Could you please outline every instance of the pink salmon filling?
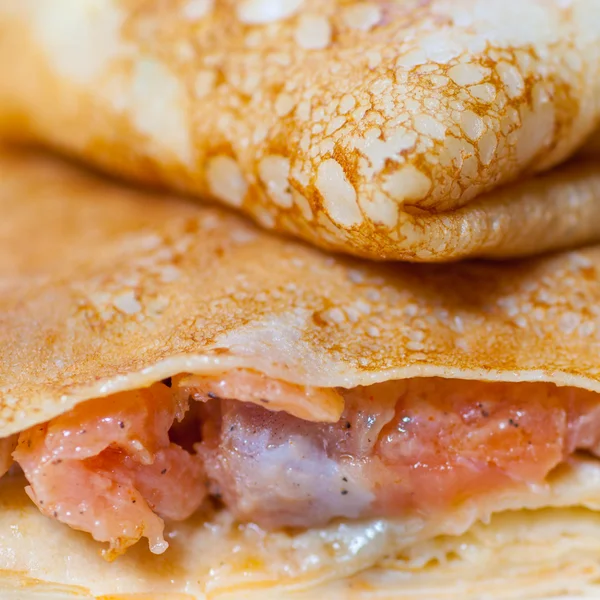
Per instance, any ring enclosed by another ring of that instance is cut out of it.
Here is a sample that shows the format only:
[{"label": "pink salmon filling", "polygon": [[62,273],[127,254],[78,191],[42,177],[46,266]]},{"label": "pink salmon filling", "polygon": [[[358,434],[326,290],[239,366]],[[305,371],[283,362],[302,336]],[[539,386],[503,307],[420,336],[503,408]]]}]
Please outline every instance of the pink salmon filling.
[{"label": "pink salmon filling", "polygon": [[[265,528],[321,526],[337,518],[351,519],[413,515],[429,518],[471,499],[543,482],[550,472],[578,449],[597,454],[600,442],[600,401],[597,393],[545,383],[497,383],[427,378],[396,381],[349,389],[323,390],[285,384],[242,370],[212,377],[182,377],[144,389],[87,401],[65,414],[21,433],[13,456],[29,481],[28,493],[41,512],[110,545],[106,558],[113,558],[144,536],[153,552],[160,553],[168,547],[163,537],[164,521],[185,520],[209,498],[220,500],[240,521],[252,521]],[[0,444],[0,465],[9,465],[13,439]]]}]

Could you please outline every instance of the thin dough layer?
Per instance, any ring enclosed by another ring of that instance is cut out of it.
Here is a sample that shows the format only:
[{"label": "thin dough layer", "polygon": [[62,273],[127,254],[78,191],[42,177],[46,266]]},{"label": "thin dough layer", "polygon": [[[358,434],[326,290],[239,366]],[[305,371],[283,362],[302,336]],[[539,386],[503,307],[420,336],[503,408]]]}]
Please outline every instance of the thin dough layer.
[{"label": "thin dough layer", "polygon": [[51,591],[61,600],[75,597],[122,600],[137,600],[140,593],[145,600],[277,600],[283,597],[293,600],[411,600],[416,597],[479,600],[483,593],[497,600],[544,598],[570,594],[596,598],[600,589],[600,505],[597,500],[600,487],[600,470],[597,463],[579,459],[557,473],[550,487],[500,499],[450,515],[426,530],[419,521],[379,520],[339,524],[298,534],[266,533],[255,526],[239,528],[224,511],[204,520],[194,518],[167,528],[171,549],[158,557],[138,546],[111,564],[102,559],[90,538],[42,516],[23,492],[24,482],[19,476],[0,481],[0,544],[12,551],[0,553],[0,591],[5,599],[22,598],[24,591],[33,599],[46,600]]},{"label": "thin dough layer", "polygon": [[[222,210],[120,186],[52,158],[17,152],[0,156],[0,436],[6,437],[64,414],[92,397],[103,405],[113,393],[143,388],[179,373],[207,376],[237,368],[252,369],[289,384],[270,391],[292,393],[297,410],[306,411],[307,396],[298,395],[298,385],[310,386],[324,420],[338,409],[336,394],[319,395],[316,388],[351,387],[413,377],[434,376],[482,381],[547,382],[600,392],[600,251],[598,247],[520,262],[459,264],[446,266],[384,265],[327,255],[302,244],[277,238]],[[46,519],[24,494],[22,477],[7,477],[0,485],[0,585],[15,592],[74,590],[92,595],[152,592],[182,600],[294,596],[369,598],[415,594],[429,576],[434,590],[474,599],[494,577],[500,593],[526,598],[552,591],[598,591],[600,554],[598,529],[600,470],[596,459],[575,458],[551,476],[551,484],[495,496],[492,503],[470,503],[435,524],[416,519],[345,520],[301,533],[268,533],[258,527],[237,525],[227,511],[198,514],[165,531],[170,550],[157,558],[139,544],[111,565],[104,564],[91,537]],[[555,555],[539,553],[522,524],[546,508],[552,516],[533,531]],[[509,510],[520,523],[515,529],[504,520],[478,526]],[[538,562],[517,561],[519,546]]]},{"label": "thin dough layer", "polygon": [[248,215],[264,227],[293,234],[322,247],[370,258],[434,262],[469,256],[515,256],[562,248],[600,239],[600,196],[597,167],[574,167],[554,177],[526,181],[568,159],[600,126],[600,6],[596,0],[551,1],[541,0],[366,0],[169,0],[29,0],[0,0],[0,59],[4,67],[0,88],[0,130],[10,137],[43,142],[122,176],[220,201]]}]

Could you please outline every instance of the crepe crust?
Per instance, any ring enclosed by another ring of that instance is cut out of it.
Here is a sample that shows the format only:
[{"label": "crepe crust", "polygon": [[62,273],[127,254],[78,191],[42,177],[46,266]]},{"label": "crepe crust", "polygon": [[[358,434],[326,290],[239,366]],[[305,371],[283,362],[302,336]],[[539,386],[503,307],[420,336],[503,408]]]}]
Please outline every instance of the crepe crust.
[{"label": "crepe crust", "polygon": [[[544,380],[600,391],[598,360],[600,328],[600,247],[515,263],[438,266],[386,265],[330,256],[302,244],[278,238],[221,209],[127,188],[49,157],[17,152],[0,155],[0,382],[0,435],[6,435],[63,413],[80,401],[143,386],[176,373],[204,373],[242,365],[288,381],[319,386],[351,386],[404,377],[437,375],[518,382]],[[596,460],[574,459],[544,485],[521,494],[510,493],[462,507],[442,522],[424,523],[416,519],[343,522],[297,534],[264,532],[255,526],[236,525],[227,511],[198,515],[171,530],[168,553],[152,558],[140,544],[114,563],[104,563],[92,538],[43,517],[25,497],[22,479],[11,476],[0,481],[0,547],[11,550],[0,554],[0,590],[6,598],[48,593],[128,600],[127,594],[165,591],[159,597],[178,600],[286,597],[363,599],[410,597],[427,590],[455,592],[457,578],[469,572],[456,595],[477,598],[492,575],[491,565],[511,574],[515,597],[546,591],[597,590],[600,470]],[[533,511],[537,534],[557,550],[536,564],[501,564],[521,546],[536,552],[535,537],[525,537],[522,522],[533,522],[523,508]]]},{"label": "crepe crust", "polygon": [[25,153],[0,155],[0,292],[0,435],[5,436],[65,412],[80,401],[146,385],[179,373],[208,373],[236,367],[250,368],[285,381],[319,387],[349,387],[414,376],[435,376],[514,381],[548,381],[600,391],[600,370],[597,360],[600,342],[600,247],[520,262],[455,264],[451,266],[385,265],[331,256],[294,241],[282,240],[225,211],[120,186],[51,158]]},{"label": "crepe crust", "polygon": [[[600,124],[600,6],[596,0],[549,2],[545,0],[409,0],[401,1],[311,0],[78,0],[0,0],[0,55],[4,71],[0,87],[0,127],[9,135],[40,140],[127,177],[216,199],[246,213],[264,227],[297,235],[322,247],[378,259],[441,261],[466,256],[505,256],[553,249],[600,238],[600,201],[597,184],[570,187],[574,207],[542,183],[495,193],[498,187],[552,167],[574,153]],[[548,223],[570,222],[548,234]]]}]

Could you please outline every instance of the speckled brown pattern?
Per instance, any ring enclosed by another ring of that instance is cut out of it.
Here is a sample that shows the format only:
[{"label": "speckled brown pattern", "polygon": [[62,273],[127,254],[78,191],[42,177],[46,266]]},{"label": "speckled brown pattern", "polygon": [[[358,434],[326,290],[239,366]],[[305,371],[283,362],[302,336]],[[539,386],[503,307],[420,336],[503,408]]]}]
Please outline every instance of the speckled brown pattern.
[{"label": "speckled brown pattern", "polygon": [[280,239],[221,209],[206,207],[121,187],[49,158],[23,155],[0,156],[0,360],[0,437],[61,413],[82,400],[144,385],[181,372],[208,372],[236,366],[250,367],[289,381],[320,386],[352,386],[390,379],[424,375],[509,380],[548,380],[600,391],[600,247],[534,260],[501,264],[415,265],[378,265],[357,259],[335,258],[300,243]]},{"label": "speckled brown pattern", "polygon": [[122,175],[219,200],[247,213],[264,227],[292,233],[321,246],[371,258],[440,261],[466,256],[508,256],[558,248],[600,238],[600,200],[597,183],[572,209],[569,195],[560,198],[535,182],[527,194],[518,188],[496,193],[498,186],[549,168],[571,155],[600,124],[600,2],[591,0],[79,0],[0,0],[0,125],[11,135],[39,139]]}]

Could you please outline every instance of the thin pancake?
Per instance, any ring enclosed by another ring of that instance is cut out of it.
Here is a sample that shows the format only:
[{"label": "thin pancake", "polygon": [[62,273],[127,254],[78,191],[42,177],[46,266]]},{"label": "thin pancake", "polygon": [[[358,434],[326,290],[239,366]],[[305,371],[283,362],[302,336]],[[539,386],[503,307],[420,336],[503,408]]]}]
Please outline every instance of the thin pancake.
[{"label": "thin pancake", "polygon": [[[199,374],[247,366],[287,382],[318,387],[353,386],[406,377],[433,376],[519,382],[544,380],[600,391],[598,360],[600,327],[600,247],[540,259],[504,264],[465,264],[448,267],[401,265],[383,266],[352,259],[333,258],[301,244],[278,239],[225,212],[125,188],[49,158],[17,153],[0,157],[0,211],[0,323],[1,435],[7,435],[64,413],[83,400],[141,387],[181,372]],[[574,457],[538,489],[512,491],[463,505],[433,521],[408,518],[344,521],[299,533],[267,532],[254,525],[237,525],[226,510],[199,514],[166,530],[171,549],[157,558],[139,544],[112,564],[102,562],[90,537],[44,517],[22,494],[23,479],[11,475],[0,483],[0,561],[0,585],[15,592],[70,589],[82,594],[173,593],[173,599],[265,597],[297,597],[408,598],[418,593],[476,598],[494,580],[499,594],[528,597],[539,593],[597,589],[600,548],[597,543],[600,473],[597,460]],[[535,545],[540,537],[556,550],[541,556]],[[536,561],[516,559],[529,548]],[[523,523],[535,527],[527,535]]]},{"label": "thin pancake", "polygon": [[600,587],[600,517],[598,499],[600,471],[596,462],[579,461],[556,476],[551,489],[531,498],[529,494],[516,495],[494,506],[496,514],[489,519],[490,506],[457,512],[423,530],[418,521],[378,520],[338,524],[301,533],[265,533],[255,526],[244,527],[233,523],[226,513],[219,513],[206,521],[196,518],[169,527],[171,550],[157,558],[138,546],[111,564],[100,558],[97,547],[88,536],[43,517],[22,492],[24,482],[19,477],[0,482],[0,544],[11,551],[0,553],[0,594],[11,600],[8,590],[26,590],[34,600],[47,600],[44,591],[61,590],[78,598],[99,597],[98,600],[140,600],[139,593],[144,600],[319,600],[325,597],[335,600],[412,600],[419,597],[454,600],[479,600],[483,596],[497,600],[553,597],[566,592],[596,598]]},{"label": "thin pancake", "polygon": [[223,211],[121,187],[48,158],[29,155],[1,156],[0,209],[4,216],[0,225],[0,347],[3,402],[0,411],[0,435],[8,435],[63,412],[81,400],[143,386],[181,372],[208,373],[236,367],[251,368],[288,382],[321,387],[348,387],[413,376],[434,376],[515,381],[548,381],[600,391],[600,370],[597,359],[600,343],[600,247],[533,260],[501,264],[472,263],[451,266],[381,265],[333,257],[298,243],[278,239]]},{"label": "thin pancake", "polygon": [[455,0],[405,1],[234,0],[79,0],[0,0],[0,59],[4,67],[0,88],[0,125],[9,135],[40,140],[115,172],[147,182],[215,198],[247,213],[263,226],[294,234],[321,246],[372,258],[441,261],[466,256],[511,256],[561,248],[600,238],[600,204],[597,176],[574,169],[557,191],[538,181],[495,194],[498,187],[552,167],[574,153],[600,124],[600,6],[596,0],[551,3],[544,0]]}]

